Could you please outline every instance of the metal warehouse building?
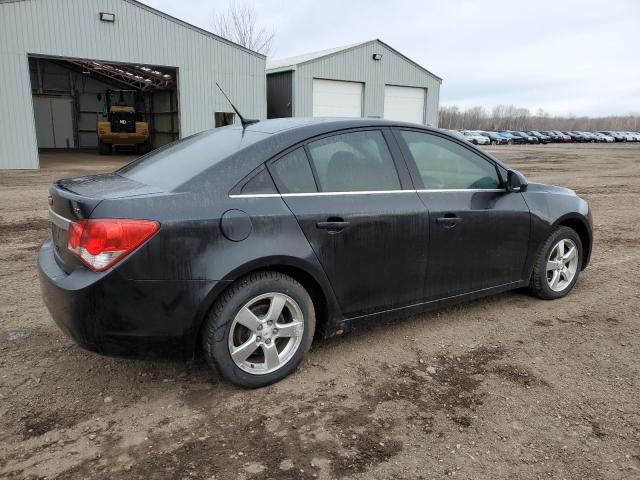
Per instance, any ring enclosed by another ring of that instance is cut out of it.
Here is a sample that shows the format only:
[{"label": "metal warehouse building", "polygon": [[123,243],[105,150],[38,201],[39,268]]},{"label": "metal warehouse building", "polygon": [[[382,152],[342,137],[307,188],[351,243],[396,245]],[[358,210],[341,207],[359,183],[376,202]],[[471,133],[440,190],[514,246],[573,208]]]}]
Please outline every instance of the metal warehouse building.
[{"label": "metal warehouse building", "polygon": [[377,39],[361,43],[280,60],[267,62],[267,118],[299,116],[364,117],[400,120],[437,126],[438,118],[439,91],[442,79],[406,57],[383,42]]},{"label": "metal warehouse building", "polygon": [[242,113],[251,118],[266,118],[266,100],[265,57],[133,0],[0,0],[0,169],[19,168],[35,168],[39,167],[38,148],[95,148],[97,144],[96,122],[103,109],[101,99],[107,90],[132,90],[139,101],[149,127],[152,146],[156,147],[172,140],[234,121],[231,107],[215,86],[218,81]]}]

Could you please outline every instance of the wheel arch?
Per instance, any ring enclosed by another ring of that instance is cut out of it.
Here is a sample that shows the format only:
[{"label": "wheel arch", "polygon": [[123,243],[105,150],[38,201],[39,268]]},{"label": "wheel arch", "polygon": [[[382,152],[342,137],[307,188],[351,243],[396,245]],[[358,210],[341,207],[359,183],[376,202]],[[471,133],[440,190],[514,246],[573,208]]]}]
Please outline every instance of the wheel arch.
[{"label": "wheel arch", "polygon": [[579,235],[583,249],[583,254],[582,271],[588,266],[590,259],[592,247],[592,231],[588,224],[587,220],[576,215],[567,215],[554,222],[554,226],[564,226],[573,229]]},{"label": "wheel arch", "polygon": [[276,271],[292,277],[304,287],[312,298],[316,315],[316,327],[315,338],[325,338],[335,335],[341,316],[338,305],[330,285],[323,272],[319,270],[309,262],[296,258],[284,256],[274,256],[257,259],[246,263],[228,273],[224,279],[216,284],[203,301],[198,311],[194,331],[191,342],[194,354],[198,348],[199,340],[207,316],[215,302],[235,281],[247,275],[261,271]]}]

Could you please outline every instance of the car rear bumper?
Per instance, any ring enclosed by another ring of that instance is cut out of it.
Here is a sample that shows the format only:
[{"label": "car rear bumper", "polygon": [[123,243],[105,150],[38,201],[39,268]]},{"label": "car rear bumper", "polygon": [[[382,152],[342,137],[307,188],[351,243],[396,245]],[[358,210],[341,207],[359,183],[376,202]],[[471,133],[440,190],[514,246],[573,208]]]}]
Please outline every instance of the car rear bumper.
[{"label": "car rear bumper", "polygon": [[56,262],[52,241],[48,239],[43,245],[38,255],[38,267],[41,290],[44,302],[55,322],[64,333],[85,349],[107,355],[134,357],[188,358],[193,355],[197,335],[204,301],[217,282],[213,281],[184,281],[132,280],[124,278],[115,270],[98,275],[80,266],[67,275]]}]

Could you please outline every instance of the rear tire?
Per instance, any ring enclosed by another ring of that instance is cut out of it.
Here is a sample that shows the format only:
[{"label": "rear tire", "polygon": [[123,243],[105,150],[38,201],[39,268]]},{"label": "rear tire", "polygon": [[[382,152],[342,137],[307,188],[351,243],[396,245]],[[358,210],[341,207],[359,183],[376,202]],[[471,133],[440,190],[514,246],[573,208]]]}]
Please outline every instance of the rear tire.
[{"label": "rear tire", "polygon": [[99,152],[100,155],[111,155],[112,153],[112,144],[108,144],[103,142],[104,141],[99,140],[98,142]]},{"label": "rear tire", "polygon": [[582,267],[583,257],[583,247],[579,235],[572,229],[564,226],[560,226],[554,230],[540,250],[535,263],[528,291],[533,295],[543,299],[550,300],[561,298],[567,295],[573,288],[577,281]]},{"label": "rear tire", "polygon": [[232,284],[214,304],[206,319],[201,339],[204,355],[210,366],[218,370],[224,379],[237,385],[250,388],[260,388],[276,382],[294,372],[311,346],[315,329],[315,310],[310,296],[301,284],[294,279],[279,272],[263,271],[245,276]]}]

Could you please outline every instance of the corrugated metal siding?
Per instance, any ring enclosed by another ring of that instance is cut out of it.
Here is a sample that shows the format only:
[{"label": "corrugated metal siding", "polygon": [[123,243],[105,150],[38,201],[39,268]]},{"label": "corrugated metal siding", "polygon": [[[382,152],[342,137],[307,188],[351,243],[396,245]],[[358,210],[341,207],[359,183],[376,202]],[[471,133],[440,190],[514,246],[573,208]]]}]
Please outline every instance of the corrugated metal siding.
[{"label": "corrugated metal siding", "polygon": [[293,75],[292,71],[275,73],[267,75],[267,118],[280,118],[292,116]]},{"label": "corrugated metal siding", "polygon": [[[229,111],[228,104],[215,85],[217,80],[244,115],[250,118],[266,118],[266,97],[265,59],[215,38],[170,20],[161,15],[124,0],[29,0],[0,4],[0,113],[0,169],[15,168],[38,168],[38,159],[27,55],[31,54],[174,67],[178,68],[180,123],[181,137],[214,127],[214,111]],[[117,15],[114,24],[99,21],[99,12],[108,12]]]},{"label": "corrugated metal siding", "polygon": [[[384,112],[384,85],[391,85],[421,87],[427,89],[426,123],[437,127],[440,83],[438,78],[429,74],[379,42],[371,42],[337,54],[321,58],[311,62],[298,65],[295,72],[294,103],[295,116],[312,116],[313,110],[313,78],[319,78],[361,82],[365,83],[364,92],[364,117],[383,118]],[[381,61],[374,61],[371,56],[375,53],[383,54]]]}]

